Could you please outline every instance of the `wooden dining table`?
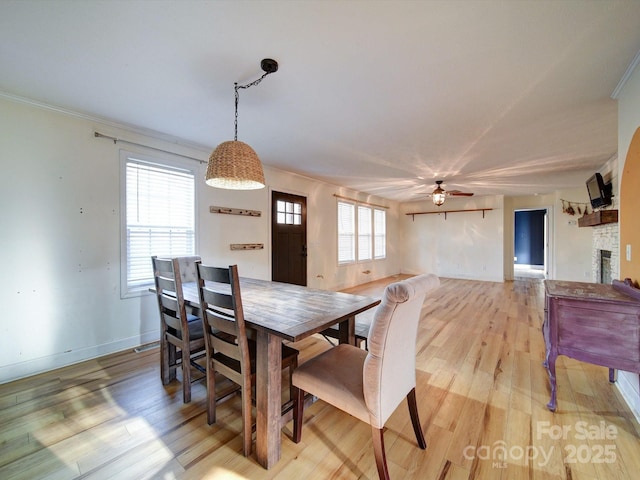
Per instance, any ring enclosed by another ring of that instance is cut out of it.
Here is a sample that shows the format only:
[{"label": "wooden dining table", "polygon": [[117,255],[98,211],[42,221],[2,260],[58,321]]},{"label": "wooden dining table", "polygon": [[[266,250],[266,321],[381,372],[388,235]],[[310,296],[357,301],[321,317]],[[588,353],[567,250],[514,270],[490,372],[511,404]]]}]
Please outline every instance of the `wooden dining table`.
[{"label": "wooden dining table", "polygon": [[[379,304],[381,300],[370,297],[317,289],[277,282],[246,278],[241,278],[240,282],[243,307],[247,327],[255,331],[257,347],[256,370],[256,459],[264,467],[269,469],[279,461],[281,454],[282,403],[281,398],[281,342],[285,340],[296,342],[338,324],[340,343],[355,344],[355,316]],[[183,292],[186,303],[194,310],[199,310],[199,301],[196,282],[183,283]]]}]

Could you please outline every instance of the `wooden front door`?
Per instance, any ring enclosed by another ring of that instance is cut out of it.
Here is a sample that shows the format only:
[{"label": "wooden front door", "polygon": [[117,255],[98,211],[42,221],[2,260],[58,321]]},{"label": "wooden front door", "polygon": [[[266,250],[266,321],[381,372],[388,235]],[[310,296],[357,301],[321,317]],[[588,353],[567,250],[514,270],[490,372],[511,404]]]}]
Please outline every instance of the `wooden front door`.
[{"label": "wooden front door", "polygon": [[272,280],[306,286],[307,282],[307,258],[306,235],[306,197],[274,191],[272,191]]}]

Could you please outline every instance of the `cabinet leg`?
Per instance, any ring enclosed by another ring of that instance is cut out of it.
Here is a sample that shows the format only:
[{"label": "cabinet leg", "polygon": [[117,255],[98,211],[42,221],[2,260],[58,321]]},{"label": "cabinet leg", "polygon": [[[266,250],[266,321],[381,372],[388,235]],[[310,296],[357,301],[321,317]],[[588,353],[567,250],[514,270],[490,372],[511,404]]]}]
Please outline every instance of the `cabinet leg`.
[{"label": "cabinet leg", "polygon": [[547,369],[549,376],[550,380],[551,392],[551,397],[547,407],[550,411],[555,412],[557,407],[557,394],[556,371],[556,363],[557,355],[551,354],[547,360]]}]

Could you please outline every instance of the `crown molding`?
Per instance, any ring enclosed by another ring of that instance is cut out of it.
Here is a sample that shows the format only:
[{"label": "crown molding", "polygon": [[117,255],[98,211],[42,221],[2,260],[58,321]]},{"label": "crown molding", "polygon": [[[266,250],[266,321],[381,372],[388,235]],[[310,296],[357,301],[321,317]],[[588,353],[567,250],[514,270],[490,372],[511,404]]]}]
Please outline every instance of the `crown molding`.
[{"label": "crown molding", "polygon": [[69,109],[30,98],[24,97],[0,90],[0,98],[4,98],[8,100],[42,109],[85,120],[105,126],[125,131],[129,133],[140,135],[181,147],[191,149],[205,153],[208,155],[214,147],[188,141],[181,138],[153,130],[131,124],[124,123]]},{"label": "crown molding", "polygon": [[617,100],[621,90],[623,89],[628,80],[631,76],[633,72],[640,63],[640,51],[638,51],[615,88],[611,95],[611,99]]}]

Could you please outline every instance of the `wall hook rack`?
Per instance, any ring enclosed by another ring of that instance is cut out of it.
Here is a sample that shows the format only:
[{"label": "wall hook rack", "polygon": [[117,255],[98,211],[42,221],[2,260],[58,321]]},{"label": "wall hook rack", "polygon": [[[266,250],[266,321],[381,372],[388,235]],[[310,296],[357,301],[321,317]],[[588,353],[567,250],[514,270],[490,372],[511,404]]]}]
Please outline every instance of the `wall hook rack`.
[{"label": "wall hook rack", "polygon": [[232,215],[236,215],[256,217],[261,217],[261,211],[255,210],[244,209],[224,207],[218,206],[210,206],[210,213],[227,214]]}]

